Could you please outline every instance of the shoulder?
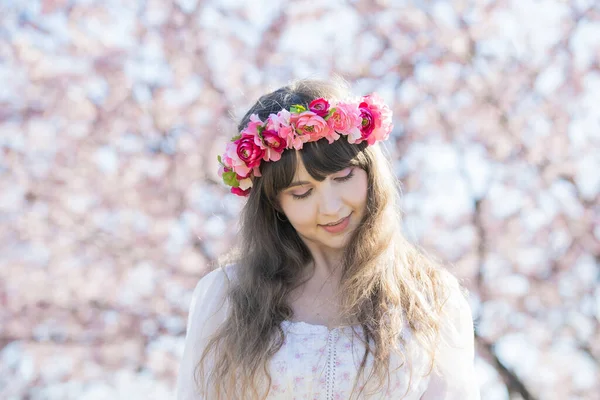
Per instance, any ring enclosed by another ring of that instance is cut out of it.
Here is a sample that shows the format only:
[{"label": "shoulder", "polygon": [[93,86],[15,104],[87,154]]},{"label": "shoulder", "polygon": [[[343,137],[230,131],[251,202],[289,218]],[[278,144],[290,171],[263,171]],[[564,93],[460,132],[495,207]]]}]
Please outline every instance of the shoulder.
[{"label": "shoulder", "polygon": [[440,338],[436,356],[435,369],[438,376],[437,380],[443,384],[450,393],[460,393],[460,396],[451,398],[471,399],[476,398],[477,384],[474,380],[474,331],[473,318],[466,291],[457,283],[450,287],[442,311],[440,323]]},{"label": "shoulder", "polygon": [[198,281],[193,292],[189,310],[188,327],[188,332],[191,326],[218,314],[224,314],[227,307],[227,295],[229,291],[230,285],[236,274],[237,269],[235,265],[226,265],[228,266],[219,267],[207,273]]},{"label": "shoulder", "polygon": [[456,400],[479,400],[479,388],[474,369],[474,337],[473,318],[466,292],[456,281],[447,287],[440,317],[440,334],[435,356],[434,368],[428,388],[422,399],[427,400],[449,399]]},{"label": "shoulder", "polygon": [[232,264],[224,266],[220,266],[204,275],[198,282],[194,290],[193,300],[211,293],[214,295],[216,291],[226,290],[236,274],[236,266]]},{"label": "shoulder", "polygon": [[440,268],[436,291],[439,335],[438,346],[438,350],[442,350],[441,355],[450,347],[455,349],[462,348],[466,350],[473,347],[473,338],[474,334],[472,313],[468,298],[468,291],[460,284],[458,280],[451,272],[444,268]]},{"label": "shoulder", "polygon": [[445,267],[439,266],[435,271],[434,289],[435,306],[439,319],[440,327],[442,331],[455,330],[470,324],[472,329],[472,315],[469,300],[469,293],[460,283],[458,279]]},{"label": "shoulder", "polygon": [[236,267],[229,266],[219,267],[207,273],[199,280],[194,289],[189,311],[184,349],[180,364],[177,387],[178,399],[198,399],[194,371],[200,359],[212,336],[227,318],[228,306],[227,296],[231,279],[236,273]]},{"label": "shoulder", "polygon": [[455,278],[447,288],[445,296],[445,300],[442,307],[442,327],[447,335],[454,336],[464,337],[465,335],[469,336],[473,336],[473,320],[471,308],[468,299],[468,292],[458,282]]}]

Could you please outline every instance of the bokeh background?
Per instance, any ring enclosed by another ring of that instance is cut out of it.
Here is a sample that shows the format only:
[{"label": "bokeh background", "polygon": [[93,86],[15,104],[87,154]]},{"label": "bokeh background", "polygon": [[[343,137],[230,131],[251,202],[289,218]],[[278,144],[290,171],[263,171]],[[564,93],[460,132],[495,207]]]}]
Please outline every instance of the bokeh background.
[{"label": "bokeh background", "polygon": [[477,378],[483,399],[600,399],[600,199],[600,3],[595,0],[405,1],[131,0],[0,0],[0,399],[173,399],[192,289],[211,263],[233,244],[242,200],[228,193],[217,177],[215,156],[235,130],[235,122],[261,94],[298,78],[344,76],[357,94],[377,91],[393,108],[395,129],[387,146],[403,186],[406,235],[448,264],[470,291],[476,330]]}]

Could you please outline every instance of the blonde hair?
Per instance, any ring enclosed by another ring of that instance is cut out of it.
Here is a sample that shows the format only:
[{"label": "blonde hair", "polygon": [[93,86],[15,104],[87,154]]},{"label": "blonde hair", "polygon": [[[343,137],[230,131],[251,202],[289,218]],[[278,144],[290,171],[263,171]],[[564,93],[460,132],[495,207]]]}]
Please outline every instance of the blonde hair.
[{"label": "blonde hair", "polygon": [[[276,198],[279,191],[291,183],[297,166],[297,155],[301,156],[308,172],[316,179],[323,179],[328,174],[354,164],[367,172],[368,180],[367,208],[362,222],[352,234],[343,258],[340,288],[343,320],[358,321],[363,331],[365,350],[357,376],[365,375],[368,357],[374,358],[367,380],[379,382],[374,390],[380,390],[389,374],[389,361],[392,353],[398,354],[404,362],[408,361],[400,333],[406,326],[430,356],[430,371],[433,367],[440,334],[443,305],[451,288],[457,286],[456,280],[433,260],[405,239],[402,234],[399,207],[399,189],[390,164],[379,146],[353,145],[341,139],[330,145],[325,140],[309,143],[299,152],[285,151],[280,162],[265,163],[261,177],[255,179],[251,193],[241,213],[241,231],[239,248],[232,256],[238,266],[236,279],[231,283],[228,295],[230,310],[228,317],[209,342],[200,359],[195,377],[202,393],[211,393],[210,399],[264,399],[268,395],[271,379],[268,369],[268,360],[283,346],[284,334],[280,324],[294,316],[287,300],[291,290],[299,285],[311,260],[310,252],[288,221],[277,219],[279,208]],[[261,97],[240,122],[239,131],[245,126],[251,113],[257,113],[264,121],[267,116],[293,104],[307,104],[315,98],[339,98],[345,96],[345,88],[337,84],[308,80],[298,82]],[[261,392],[260,378],[265,378],[268,383]],[[358,398],[363,388],[356,394],[357,380],[352,393]]]}]

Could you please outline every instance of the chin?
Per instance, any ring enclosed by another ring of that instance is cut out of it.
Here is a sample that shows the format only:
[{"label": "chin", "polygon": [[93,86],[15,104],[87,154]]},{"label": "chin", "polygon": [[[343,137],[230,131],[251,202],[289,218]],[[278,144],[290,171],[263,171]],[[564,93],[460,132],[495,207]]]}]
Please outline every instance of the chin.
[{"label": "chin", "polygon": [[328,238],[328,240],[322,241],[321,244],[330,248],[338,250],[344,249],[347,245],[349,241],[352,232],[349,232],[342,235],[340,235],[334,238]]}]

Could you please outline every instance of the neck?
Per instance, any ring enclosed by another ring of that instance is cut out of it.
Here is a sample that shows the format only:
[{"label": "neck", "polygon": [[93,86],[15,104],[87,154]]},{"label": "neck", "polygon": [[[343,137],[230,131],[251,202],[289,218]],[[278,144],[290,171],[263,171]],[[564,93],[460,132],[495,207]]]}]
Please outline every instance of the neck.
[{"label": "neck", "polygon": [[321,284],[327,282],[328,286],[335,288],[338,287],[341,277],[342,270],[341,265],[341,258],[339,255],[325,254],[321,252],[312,252],[313,262],[307,266],[306,277],[309,281]]}]

